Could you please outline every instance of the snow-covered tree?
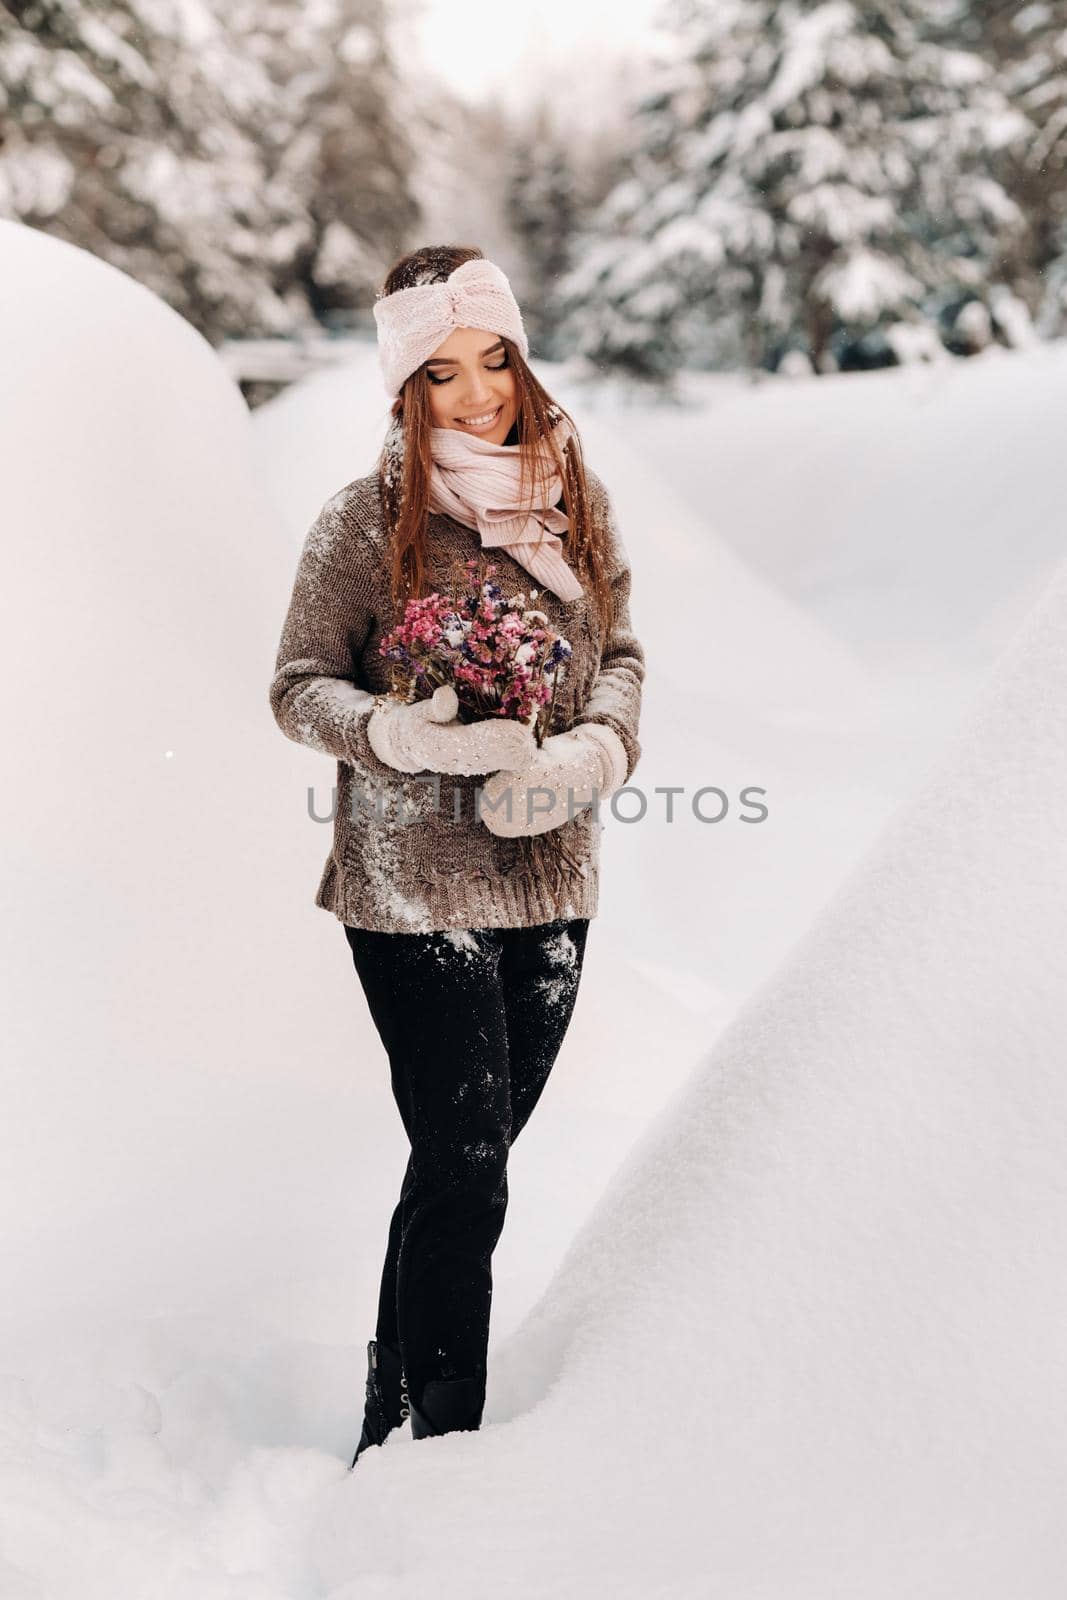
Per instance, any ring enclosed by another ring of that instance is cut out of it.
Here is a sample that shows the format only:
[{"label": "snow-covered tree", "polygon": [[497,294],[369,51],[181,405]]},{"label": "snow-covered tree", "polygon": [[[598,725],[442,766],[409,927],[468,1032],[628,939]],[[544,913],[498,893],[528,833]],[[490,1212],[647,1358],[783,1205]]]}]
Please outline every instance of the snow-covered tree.
[{"label": "snow-covered tree", "polygon": [[525,321],[533,354],[553,360],[561,354],[556,343],[553,305],[556,286],[571,264],[570,254],[584,200],[570,141],[562,129],[553,103],[544,98],[517,122],[510,139],[507,160],[508,179],[506,193],[507,218],[524,254],[521,287]]},{"label": "snow-covered tree", "polygon": [[776,365],[788,351],[802,350],[817,368],[905,359],[950,339],[957,314],[971,302],[995,301],[1025,222],[1021,209],[989,170],[989,155],[1025,138],[1030,125],[1009,102],[982,54],[955,42],[951,10],[911,0],[875,0],[861,9],[847,0],[673,0],[665,22],[674,44],[636,108],[631,170],[606,201],[582,240],[577,265],[564,284],[570,334],[590,360],[647,378],[665,379],[680,365]]},{"label": "snow-covered tree", "polygon": [[1025,144],[1008,152],[1005,179],[1026,215],[1029,230],[1025,248],[1034,286],[1029,297],[1035,306],[1037,332],[1050,337],[1067,333],[1067,0],[1034,0],[1030,3],[1007,3],[1003,0],[971,0],[970,22],[985,52],[998,71],[1004,92],[1032,123],[1034,131]]},{"label": "snow-covered tree", "polygon": [[0,213],[49,231],[112,262],[159,294],[213,340],[232,333],[278,332],[309,324],[332,304],[368,299],[396,235],[412,222],[403,137],[387,114],[391,67],[384,39],[384,0],[323,0],[311,9],[294,0],[258,0],[230,6],[209,0],[8,0],[0,6]]},{"label": "snow-covered tree", "polygon": [[282,248],[277,261],[279,285],[289,296],[298,287],[316,317],[343,321],[355,308],[368,311],[381,278],[419,220],[420,210],[411,190],[416,154],[403,119],[396,113],[400,81],[389,43],[386,0],[321,0],[311,8],[302,0],[247,0],[227,11],[228,26],[247,58],[257,62],[270,85],[270,114],[241,124],[256,142],[272,189],[285,208],[279,218]]}]

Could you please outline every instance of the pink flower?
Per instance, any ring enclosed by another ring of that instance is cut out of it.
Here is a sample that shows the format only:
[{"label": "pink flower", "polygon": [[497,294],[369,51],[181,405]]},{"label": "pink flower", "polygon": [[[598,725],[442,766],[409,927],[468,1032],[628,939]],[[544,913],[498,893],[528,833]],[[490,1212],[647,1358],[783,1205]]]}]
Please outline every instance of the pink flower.
[{"label": "pink flower", "polygon": [[472,556],[465,564],[471,588],[457,599],[436,592],[407,602],[402,620],[382,638],[379,652],[392,663],[394,692],[408,701],[427,698],[444,682],[456,687],[461,721],[500,715],[531,724],[540,745],[548,729],[555,693],[566,672],[571,653],[569,641],[549,629],[544,611],[524,609],[526,596],[520,593],[507,597],[493,580],[498,565],[490,564],[480,585],[477,579],[478,560]]}]

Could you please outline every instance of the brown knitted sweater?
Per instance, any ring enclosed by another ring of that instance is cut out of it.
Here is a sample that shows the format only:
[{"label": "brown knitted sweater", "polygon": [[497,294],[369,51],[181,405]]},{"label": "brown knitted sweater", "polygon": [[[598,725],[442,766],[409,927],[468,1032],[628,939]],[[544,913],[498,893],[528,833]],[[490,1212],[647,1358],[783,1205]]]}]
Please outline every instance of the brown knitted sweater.
[{"label": "brown knitted sweater", "polygon": [[[377,653],[380,640],[399,619],[392,606],[378,473],[352,481],[325,503],[305,537],[268,695],[274,717],[286,736],[338,760],[332,846],[313,902],[349,925],[384,932],[431,932],[479,927],[531,926],[563,918],[597,915],[601,834],[607,807],[598,822],[588,807],[558,827],[530,837],[498,837],[474,814],[474,794],[488,775],[402,774],[378,760],[365,732],[376,693],[390,690],[390,664]],[[639,759],[638,727],[646,657],[628,615],[631,571],[609,496],[599,478],[587,467],[590,513],[608,527],[614,624],[601,656],[589,593],[566,603],[538,582],[502,548],[483,553],[477,531],[441,514],[428,515],[426,592],[465,592],[467,558],[496,562],[504,594],[538,588],[537,605],[574,651],[558,686],[549,733],[558,733],[586,720],[612,727],[627,748],[627,783]]]}]

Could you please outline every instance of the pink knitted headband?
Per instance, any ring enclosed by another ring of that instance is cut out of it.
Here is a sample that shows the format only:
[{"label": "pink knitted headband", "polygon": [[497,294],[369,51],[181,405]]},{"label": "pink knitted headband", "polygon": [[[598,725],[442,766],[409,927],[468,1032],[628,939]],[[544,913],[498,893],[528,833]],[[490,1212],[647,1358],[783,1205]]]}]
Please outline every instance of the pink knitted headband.
[{"label": "pink knitted headband", "polygon": [[505,274],[498,266],[482,257],[463,262],[444,282],[413,285],[378,298],[373,307],[378,336],[379,357],[386,389],[391,398],[397,397],[405,380],[439,347],[454,327],[471,327],[506,336],[516,344],[524,358],[528,355],[528,344],[519,307]]}]

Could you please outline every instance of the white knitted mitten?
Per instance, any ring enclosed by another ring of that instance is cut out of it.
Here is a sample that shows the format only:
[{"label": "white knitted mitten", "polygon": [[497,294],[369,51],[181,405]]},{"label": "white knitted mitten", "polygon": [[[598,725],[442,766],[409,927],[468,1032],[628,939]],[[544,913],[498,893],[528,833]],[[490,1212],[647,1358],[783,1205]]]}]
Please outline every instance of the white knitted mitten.
[{"label": "white knitted mitten", "polygon": [[627,751],[618,735],[603,723],[582,723],[564,733],[548,737],[524,771],[505,770],[494,773],[481,790],[480,819],[495,835],[509,837],[540,834],[562,825],[593,800],[594,792],[603,801],[624,783],[627,769]]},{"label": "white knitted mitten", "polygon": [[532,729],[510,719],[487,718],[464,724],[455,720],[459,701],[452,685],[441,685],[430,698],[408,704],[388,699],[377,705],[367,724],[367,739],[379,759],[396,770],[408,774],[429,770],[440,773],[468,775],[490,773],[504,766],[523,769],[538,750]]}]

